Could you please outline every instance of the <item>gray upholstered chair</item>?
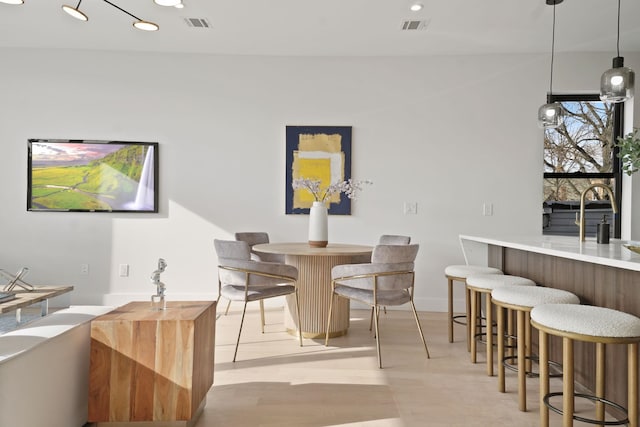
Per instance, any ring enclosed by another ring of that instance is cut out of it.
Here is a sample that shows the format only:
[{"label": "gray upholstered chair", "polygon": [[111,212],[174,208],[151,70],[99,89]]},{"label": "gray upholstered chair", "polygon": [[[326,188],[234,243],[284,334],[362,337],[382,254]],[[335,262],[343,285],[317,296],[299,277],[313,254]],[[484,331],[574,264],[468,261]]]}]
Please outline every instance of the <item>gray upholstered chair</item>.
[{"label": "gray upholstered chair", "polygon": [[410,244],[411,240],[411,236],[393,235],[381,235],[378,244],[389,245],[405,245]]},{"label": "gray upholstered chair", "polygon": [[[296,283],[298,276],[298,271],[296,267],[280,263],[276,263],[251,260],[249,244],[243,241],[228,241],[215,239],[214,243],[218,260],[219,296],[232,301],[244,301],[244,306],[233,361],[235,362],[247,305],[251,301],[259,301],[269,298],[291,294],[295,294],[297,319],[299,324],[300,315]],[[300,345],[302,346],[302,334],[298,325]]]},{"label": "gray upholstered chair", "polygon": [[284,263],[284,256],[279,254],[269,254],[263,253],[259,254],[253,251],[253,246],[259,244],[270,243],[268,232],[235,232],[235,240],[248,242],[251,252],[251,258],[258,261],[275,262]]},{"label": "gray upholstered chair", "polygon": [[[382,368],[382,362],[380,350],[379,313],[378,307],[403,305],[409,303],[415,318],[419,334],[429,358],[430,356],[413,300],[415,274],[414,269],[414,264],[419,247],[416,243],[408,245],[377,245],[372,252],[371,263],[359,264],[350,264],[335,266],[332,270],[332,297],[329,309],[328,321],[330,325],[333,302],[337,296],[356,300],[369,305],[375,309],[375,334],[379,367]],[[329,333],[329,326],[327,332],[324,345],[328,345]]]},{"label": "gray upholstered chair", "polygon": [[[389,245],[405,245],[410,244],[411,240],[411,236],[395,235],[390,235],[384,234],[386,235],[381,235],[379,239],[378,244]],[[373,323],[373,317],[374,309],[372,308],[371,316],[370,321],[370,326],[369,330],[371,331]],[[383,310],[386,315],[386,306],[383,306]],[[371,261],[369,259],[367,262]]]},{"label": "gray upholstered chair", "polygon": [[[253,251],[253,245],[260,244],[269,243],[269,236],[267,232],[235,232],[235,240],[247,242],[249,246],[251,253],[250,255],[252,260],[259,261],[284,263],[284,256],[279,254],[259,254]],[[260,300],[261,326],[261,332],[264,333],[265,320],[263,300]],[[231,304],[230,299],[225,310],[225,315],[227,315]]]}]

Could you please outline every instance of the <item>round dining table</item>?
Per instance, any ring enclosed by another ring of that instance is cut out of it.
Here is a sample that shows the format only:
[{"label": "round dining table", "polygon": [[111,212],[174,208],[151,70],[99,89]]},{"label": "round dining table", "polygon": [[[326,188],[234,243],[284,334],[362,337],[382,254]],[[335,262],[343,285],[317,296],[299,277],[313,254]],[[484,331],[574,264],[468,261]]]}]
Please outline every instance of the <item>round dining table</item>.
[{"label": "round dining table", "polygon": [[[311,247],[306,241],[298,243],[270,243],[254,245],[252,249],[257,253],[275,254],[284,255],[286,264],[295,266],[298,270],[298,289],[300,309],[300,328],[304,338],[325,338],[327,326],[329,305],[331,301],[331,269],[337,265],[365,262],[370,262],[370,258],[373,248],[369,246],[337,243],[330,243],[324,248]],[[333,313],[329,330],[329,337],[335,337],[346,334],[349,326],[349,300],[345,298],[336,298],[333,308]],[[295,297],[292,293],[286,297],[284,319],[285,327],[290,334],[297,335],[297,330],[295,310]]]}]

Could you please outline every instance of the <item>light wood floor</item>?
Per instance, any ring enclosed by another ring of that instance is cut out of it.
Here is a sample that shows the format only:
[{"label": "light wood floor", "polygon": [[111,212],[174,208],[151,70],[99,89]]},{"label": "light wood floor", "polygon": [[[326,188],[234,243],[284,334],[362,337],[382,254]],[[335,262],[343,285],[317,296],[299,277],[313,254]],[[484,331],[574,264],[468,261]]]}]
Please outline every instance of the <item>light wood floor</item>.
[{"label": "light wood floor", "polygon": [[[537,379],[528,379],[528,413],[517,409],[516,373],[507,372],[507,394],[497,392],[497,378],[486,376],[485,357],[479,353],[477,365],[471,363],[463,340],[464,326],[456,326],[457,341],[452,344],[448,343],[446,313],[419,313],[431,355],[429,360],[420,341],[415,323],[409,311],[390,311],[381,317],[382,352],[384,369],[377,368],[374,334],[369,332],[369,311],[351,310],[351,326],[347,336],[331,339],[327,348],[321,340],[304,339],[304,347],[299,347],[297,339],[284,332],[281,311],[267,310],[267,325],[264,336],[260,331],[257,304],[246,318],[236,363],[232,359],[240,318],[240,312],[231,312],[217,320],[214,385],[207,396],[207,404],[195,427],[240,426],[399,426],[493,426],[539,426]],[[551,413],[551,426],[561,426],[561,416]]]}]

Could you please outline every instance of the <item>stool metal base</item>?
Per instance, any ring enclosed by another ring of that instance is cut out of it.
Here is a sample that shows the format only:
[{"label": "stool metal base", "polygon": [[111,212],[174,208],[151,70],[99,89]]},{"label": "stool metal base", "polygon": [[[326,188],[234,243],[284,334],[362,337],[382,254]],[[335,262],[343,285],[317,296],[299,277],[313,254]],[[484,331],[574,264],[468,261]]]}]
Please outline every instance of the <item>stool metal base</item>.
[{"label": "stool metal base", "polygon": [[[574,393],[574,397],[587,399],[595,402],[599,402],[614,408],[622,412],[626,415],[628,414],[627,409],[616,403],[609,400],[592,395],[580,393]],[[613,425],[626,425],[630,423],[628,417],[622,420],[607,421],[603,421],[582,417],[574,414],[573,417],[574,420],[586,423],[604,426]],[[563,392],[554,392],[546,394],[543,398],[543,401],[546,407],[559,415],[563,415],[563,411],[550,403],[549,402],[550,397],[563,396]]]}]

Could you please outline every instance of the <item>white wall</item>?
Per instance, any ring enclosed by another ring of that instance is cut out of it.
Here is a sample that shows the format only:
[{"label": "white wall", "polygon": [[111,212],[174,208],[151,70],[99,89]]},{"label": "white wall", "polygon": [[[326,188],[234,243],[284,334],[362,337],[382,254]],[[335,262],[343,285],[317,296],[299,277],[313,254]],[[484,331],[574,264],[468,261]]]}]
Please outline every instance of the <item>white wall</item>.
[{"label": "white wall", "polygon": [[[236,57],[46,50],[0,50],[4,62],[0,70],[0,140],[2,193],[0,215],[0,268],[14,270],[23,265],[31,267],[29,282],[76,285],[71,303],[115,304],[134,299],[147,299],[155,290],[149,279],[160,256],[169,264],[162,278],[169,298],[217,298],[217,284],[213,238],[232,238],[234,231],[267,230],[273,241],[306,241],[307,216],[284,215],[285,125],[353,125],[353,178],[375,181],[361,195],[349,217],[329,217],[329,241],[373,244],[382,233],[408,234],[422,246],[417,261],[416,303],[421,310],[446,310],[446,290],[443,267],[463,261],[457,235],[538,234],[541,228],[542,134],[536,123],[537,108],[544,102],[548,85],[549,55],[455,56],[417,58],[324,58]],[[26,142],[28,138],[118,139],[160,142],[160,214],[26,213]],[[593,55],[557,55],[553,88],[559,92],[597,90],[600,74],[611,65],[611,54]],[[418,216],[403,215],[404,201],[418,202]],[[130,277],[118,278],[118,264],[130,264]],[[640,55],[626,57],[626,64],[640,70]],[[482,216],[482,203],[493,203],[494,216]],[[90,265],[90,275],[79,275],[82,262]]]}]

